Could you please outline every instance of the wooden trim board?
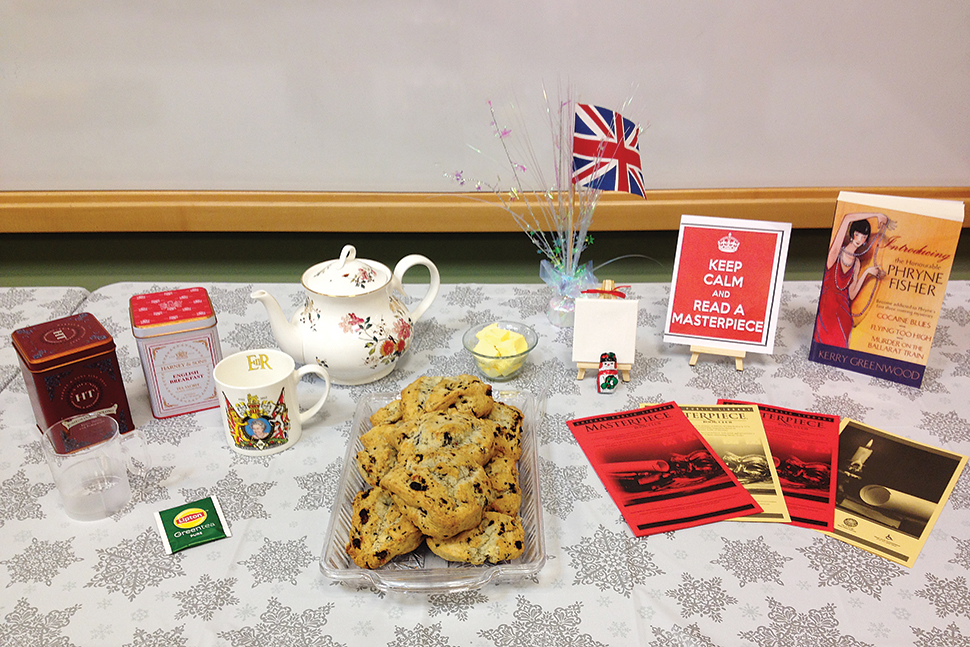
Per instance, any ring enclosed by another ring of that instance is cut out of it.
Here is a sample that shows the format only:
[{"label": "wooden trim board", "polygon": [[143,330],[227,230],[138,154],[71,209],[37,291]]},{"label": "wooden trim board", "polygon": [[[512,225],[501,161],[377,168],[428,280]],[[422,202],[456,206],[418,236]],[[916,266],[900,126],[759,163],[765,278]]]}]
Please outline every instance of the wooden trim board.
[{"label": "wooden trim board", "polygon": [[[475,232],[512,232],[520,230],[511,217],[502,209],[496,196],[488,194],[213,191],[0,191],[0,233],[127,232]],[[628,231],[677,230],[682,214],[790,222],[796,228],[830,228],[839,190],[970,201],[970,187],[749,188],[666,190],[649,191],[646,200],[624,194],[605,194],[599,201],[593,223],[593,231]]]}]

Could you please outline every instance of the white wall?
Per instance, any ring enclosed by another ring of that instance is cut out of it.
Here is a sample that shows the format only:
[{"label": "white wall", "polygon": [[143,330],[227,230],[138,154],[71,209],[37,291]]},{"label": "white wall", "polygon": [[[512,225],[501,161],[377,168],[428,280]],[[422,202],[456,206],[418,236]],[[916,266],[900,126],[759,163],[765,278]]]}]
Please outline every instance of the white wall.
[{"label": "white wall", "polygon": [[459,170],[469,179],[512,181],[489,126],[488,100],[498,105],[504,125],[526,124],[513,133],[543,156],[551,144],[541,116],[543,84],[556,102],[560,84],[581,100],[620,109],[646,126],[641,145],[648,188],[689,188],[767,186],[970,185],[970,3],[964,1],[730,0],[542,0],[93,0],[0,0],[0,190],[65,189],[211,189],[439,191],[466,189],[444,175]]}]

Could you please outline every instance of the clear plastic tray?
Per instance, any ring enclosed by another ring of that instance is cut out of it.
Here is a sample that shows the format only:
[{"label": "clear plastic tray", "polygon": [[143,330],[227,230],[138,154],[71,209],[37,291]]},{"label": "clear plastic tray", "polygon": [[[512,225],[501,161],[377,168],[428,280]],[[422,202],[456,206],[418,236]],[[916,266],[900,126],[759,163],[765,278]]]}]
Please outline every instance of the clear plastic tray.
[{"label": "clear plastic tray", "polygon": [[379,408],[399,397],[399,393],[374,393],[363,396],[358,405],[353,421],[336,501],[332,512],[320,561],[321,572],[333,580],[375,586],[378,590],[423,593],[450,593],[478,588],[490,582],[500,582],[535,576],[545,563],[545,548],[540,501],[536,434],[537,414],[535,398],[529,392],[496,390],[493,395],[498,400],[519,408],[524,414],[521,458],[518,463],[522,496],[520,515],[525,533],[525,550],[520,557],[504,563],[476,565],[449,562],[436,556],[423,544],[413,552],[396,558],[378,569],[364,569],[357,566],[345,552],[351,525],[352,505],[357,492],[369,487],[356,469],[355,456],[362,447],[358,438],[371,427],[369,418]]}]

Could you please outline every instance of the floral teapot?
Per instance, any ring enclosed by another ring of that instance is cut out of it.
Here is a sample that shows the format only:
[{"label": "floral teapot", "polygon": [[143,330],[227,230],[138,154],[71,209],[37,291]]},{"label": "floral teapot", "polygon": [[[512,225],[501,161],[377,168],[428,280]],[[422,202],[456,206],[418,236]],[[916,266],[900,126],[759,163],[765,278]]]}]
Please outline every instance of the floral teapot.
[{"label": "floral teapot", "polygon": [[[273,332],[281,349],[303,365],[314,362],[325,367],[334,383],[352,385],[369,383],[388,375],[409,346],[413,338],[413,325],[428,308],[436,297],[440,286],[440,277],[436,266],[424,256],[413,254],[400,259],[392,274],[386,266],[378,262],[356,258],[356,248],[347,244],[338,259],[319,263],[306,270],[301,278],[306,297],[303,307],[287,321],[277,301],[264,290],[256,290],[250,295],[266,307]],[[427,293],[411,312],[394,292],[404,295],[402,277],[406,271],[417,264],[428,268],[431,280]]]}]

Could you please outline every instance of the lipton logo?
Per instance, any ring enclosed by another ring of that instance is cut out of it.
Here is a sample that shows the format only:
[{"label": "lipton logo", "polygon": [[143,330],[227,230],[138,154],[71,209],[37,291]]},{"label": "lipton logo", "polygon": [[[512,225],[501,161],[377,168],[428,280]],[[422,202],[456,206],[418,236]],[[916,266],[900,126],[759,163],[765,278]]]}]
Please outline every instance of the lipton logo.
[{"label": "lipton logo", "polygon": [[180,528],[185,529],[196,527],[205,521],[207,517],[207,513],[203,510],[198,508],[189,508],[179,513],[173,520],[174,525]]}]

